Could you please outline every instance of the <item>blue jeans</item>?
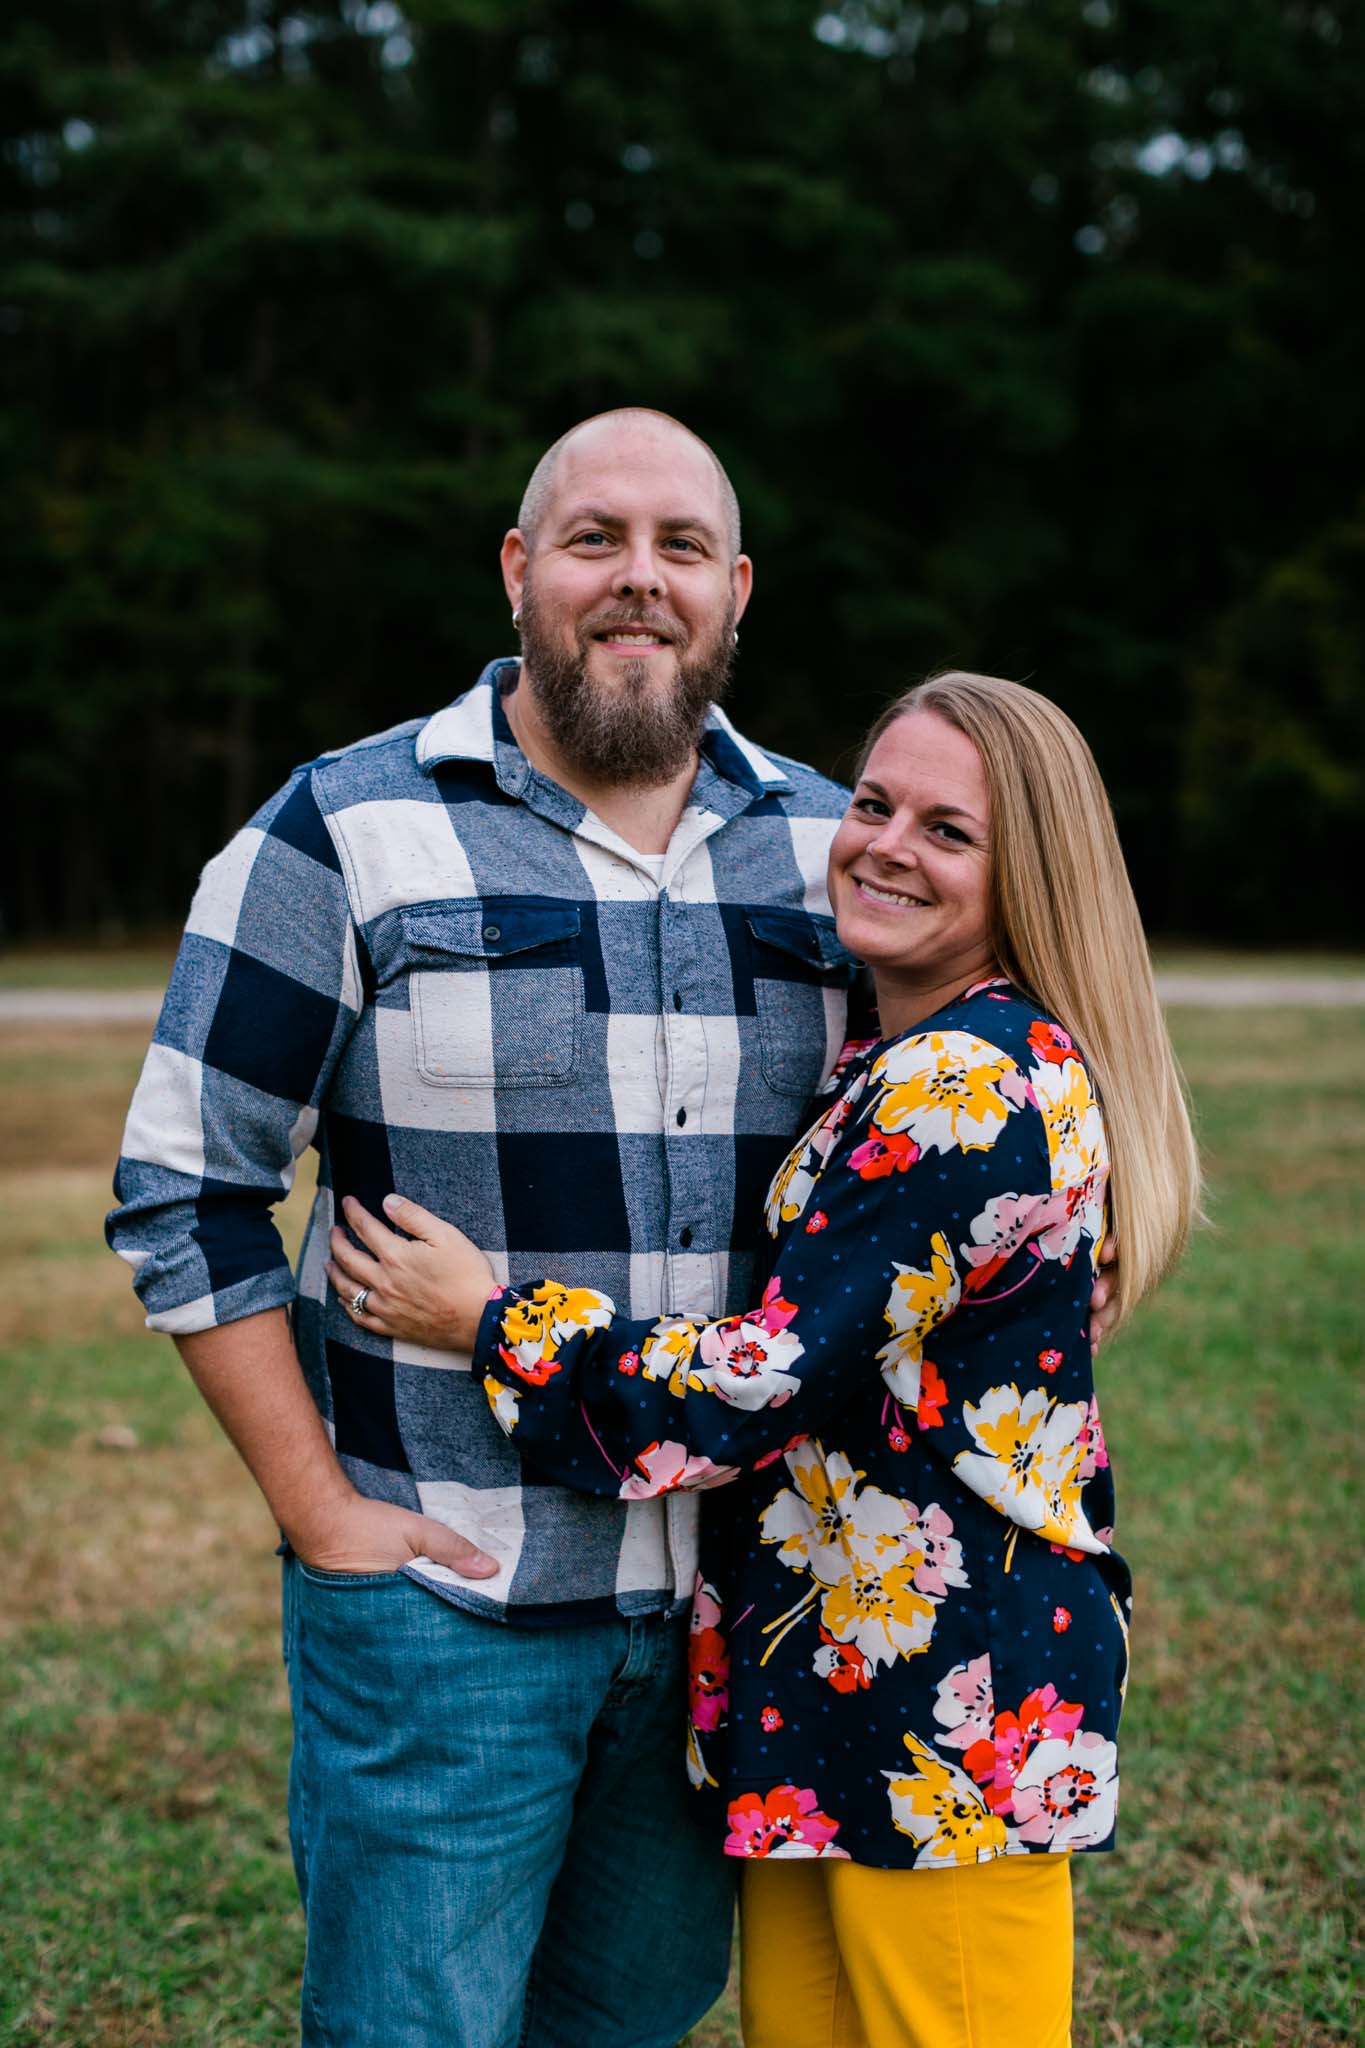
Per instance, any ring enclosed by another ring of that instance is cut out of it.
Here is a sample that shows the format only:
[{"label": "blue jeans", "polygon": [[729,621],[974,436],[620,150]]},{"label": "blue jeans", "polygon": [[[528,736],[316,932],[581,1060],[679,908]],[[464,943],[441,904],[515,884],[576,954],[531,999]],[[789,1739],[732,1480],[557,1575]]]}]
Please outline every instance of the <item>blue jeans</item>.
[{"label": "blue jeans", "polygon": [[286,1556],[284,1563],[284,1645],[294,1725],[289,1802],[291,1844],[308,1926],[301,2023],[304,2048],[671,2048],[722,1993],[727,1971],[733,1909],[732,1868],[687,1786],[683,1762],[686,1622],[617,1618],[556,1630],[521,1630],[471,1617],[397,1574],[321,1574]]}]

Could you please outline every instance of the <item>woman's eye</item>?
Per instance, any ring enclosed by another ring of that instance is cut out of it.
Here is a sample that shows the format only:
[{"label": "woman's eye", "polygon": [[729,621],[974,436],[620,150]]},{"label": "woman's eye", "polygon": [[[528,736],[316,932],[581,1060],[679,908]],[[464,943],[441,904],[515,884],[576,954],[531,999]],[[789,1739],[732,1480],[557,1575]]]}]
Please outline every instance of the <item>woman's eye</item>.
[{"label": "woman's eye", "polygon": [[959,828],[946,822],[941,821],[931,829],[951,843],[962,844],[970,843],[968,835]]},{"label": "woman's eye", "polygon": [[878,818],[890,815],[889,808],[881,799],[869,796],[854,798],[851,808],[861,815]]}]

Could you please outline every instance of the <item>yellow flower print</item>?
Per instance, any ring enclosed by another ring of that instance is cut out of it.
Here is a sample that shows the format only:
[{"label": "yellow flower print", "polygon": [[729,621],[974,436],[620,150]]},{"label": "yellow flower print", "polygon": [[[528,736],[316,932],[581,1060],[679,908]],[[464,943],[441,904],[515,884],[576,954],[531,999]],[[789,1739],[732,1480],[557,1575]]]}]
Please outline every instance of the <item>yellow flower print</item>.
[{"label": "yellow flower print", "polygon": [[866,1082],[866,1074],[859,1074],[848,1088],[795,1144],[770,1184],[765,1202],[765,1219],[770,1235],[779,1236],[783,1225],[791,1222],[804,1212],[820,1174]]},{"label": "yellow flower print", "polygon": [[902,1740],[918,1768],[914,1776],[901,1776],[886,1770],[893,1826],[918,1844],[914,1868],[987,1862],[1008,1849],[1006,1824],[989,1809],[976,1785],[960,1767],[941,1758],[909,1731]]},{"label": "yellow flower print", "polygon": [[703,1383],[690,1369],[700,1333],[697,1325],[682,1317],[664,1318],[655,1325],[646,1338],[641,1351],[641,1367],[645,1377],[656,1380],[667,1379],[670,1392],[680,1399],[689,1390],[700,1390]]},{"label": "yellow flower print", "polygon": [[914,1407],[919,1401],[923,1343],[931,1332],[954,1310],[961,1296],[961,1282],[948,1244],[942,1233],[935,1232],[931,1240],[931,1261],[927,1273],[894,1262],[897,1274],[884,1313],[893,1336],[876,1354],[882,1369],[882,1377],[899,1402]]},{"label": "yellow flower print", "polygon": [[963,1416],[980,1450],[957,1454],[952,1469],[981,1497],[1019,1526],[1066,1547],[1103,1554],[1107,1547],[1094,1536],[1081,1505],[1081,1465],[1087,1443],[1088,1403],[1057,1403],[1041,1388],[1022,1396],[1017,1386],[991,1388],[980,1404],[964,1403]]},{"label": "yellow flower print", "polygon": [[1029,1077],[1045,1126],[1054,1188],[1080,1185],[1099,1178],[1108,1170],[1108,1159],[1102,1116],[1085,1069],[1078,1059],[1068,1059],[1063,1065],[1046,1060],[1031,1070]]},{"label": "yellow flower print", "polygon": [[908,1503],[874,1486],[857,1489],[863,1477],[840,1452],[826,1453],[816,1440],[806,1440],[785,1455],[795,1488],[784,1488],[760,1517],[762,1540],[780,1545],[779,1558],[792,1569],[809,1573],[813,1581],[794,1608],[765,1626],[763,1633],[783,1629],[764,1656],[771,1655],[789,1629],[810,1614],[818,1600],[825,1639],[854,1646],[871,1670],[927,1649],[932,1637],[937,1607],[942,1597],[914,1583],[929,1561],[924,1530]]},{"label": "yellow flower print", "polygon": [[766,1200],[765,1219],[770,1236],[778,1236],[783,1225],[796,1219],[803,1211],[814,1187],[815,1177],[810,1168],[808,1143],[803,1137],[793,1149],[770,1184]]},{"label": "yellow flower print", "polygon": [[495,1420],[506,1435],[511,1435],[518,1421],[519,1396],[516,1390],[489,1379],[484,1379],[484,1390]]},{"label": "yellow flower print", "polygon": [[922,1152],[989,1149],[998,1138],[1013,1107],[1025,1101],[1025,1084],[1015,1062],[999,1049],[967,1032],[924,1033],[896,1043],[880,1056],[871,1071],[872,1083],[881,1082],[883,1092],[873,1112],[872,1123],[885,1134],[907,1134]]},{"label": "yellow flower print", "polygon": [[[793,1570],[809,1570],[828,1585],[848,1567],[844,1543],[845,1525],[856,1498],[857,1485],[864,1475],[854,1470],[847,1458],[837,1451],[826,1455],[817,1440],[806,1439],[785,1454],[785,1462],[795,1487],[784,1487],[759,1518],[762,1541],[780,1544],[779,1560]],[[906,1518],[901,1507],[898,1520],[903,1528]]]},{"label": "yellow flower print", "polygon": [[913,1581],[916,1570],[924,1561],[923,1550],[905,1555],[903,1561],[884,1567],[864,1553],[846,1561],[845,1574],[823,1599],[822,1624],[838,1643],[852,1643],[873,1669],[928,1649],[933,1632],[937,1605],[916,1591]]},{"label": "yellow flower print", "polygon": [[511,1301],[501,1317],[502,1353],[510,1366],[537,1385],[544,1382],[546,1371],[562,1344],[578,1332],[607,1327],[615,1314],[615,1304],[607,1295],[586,1287],[569,1288],[552,1281],[537,1286],[530,1298],[520,1297]]}]

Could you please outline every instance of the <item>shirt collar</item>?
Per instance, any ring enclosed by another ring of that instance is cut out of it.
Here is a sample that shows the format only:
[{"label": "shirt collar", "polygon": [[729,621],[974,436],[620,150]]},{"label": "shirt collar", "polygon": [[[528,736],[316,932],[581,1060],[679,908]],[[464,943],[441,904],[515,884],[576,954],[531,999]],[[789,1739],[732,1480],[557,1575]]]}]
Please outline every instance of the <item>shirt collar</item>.
[{"label": "shirt collar", "polygon": [[[501,691],[512,683],[519,664],[516,657],[500,657],[488,664],[471,690],[433,715],[419,731],[416,741],[416,761],[423,772],[430,773],[443,762],[455,760],[478,761],[497,767],[499,751],[510,747],[522,761],[500,702]],[[722,709],[714,703],[709,710],[701,741],[701,753],[714,772],[759,796],[792,790],[789,776],[753,743],[738,732]]]}]

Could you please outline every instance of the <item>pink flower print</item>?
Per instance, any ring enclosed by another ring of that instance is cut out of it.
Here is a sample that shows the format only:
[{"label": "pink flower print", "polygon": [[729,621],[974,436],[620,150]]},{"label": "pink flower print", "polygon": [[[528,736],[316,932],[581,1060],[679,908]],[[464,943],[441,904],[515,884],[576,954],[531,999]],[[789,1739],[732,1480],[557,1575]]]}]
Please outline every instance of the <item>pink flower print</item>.
[{"label": "pink flower print", "polygon": [[784,1724],[784,1718],[778,1709],[770,1704],[761,1709],[760,1722],[764,1732],[777,1732]]},{"label": "pink flower print", "polygon": [[761,1310],[752,1320],[771,1333],[777,1333],[795,1318],[798,1312],[796,1305],[784,1300],[781,1295],[781,1282],[779,1276],[773,1275],[765,1290]]},{"label": "pink flower print", "polygon": [[888,1441],[891,1448],[897,1452],[904,1452],[909,1449],[911,1440],[903,1425],[898,1422],[891,1427],[888,1432]]},{"label": "pink flower print", "polygon": [[695,1576],[693,1601],[689,1626],[694,1631],[718,1628],[723,1617],[723,1608],[715,1588],[703,1579],[699,1571]]},{"label": "pink flower print", "polygon": [[1097,1399],[1092,1394],[1086,1419],[1078,1439],[1082,1454],[1078,1475],[1082,1484],[1092,1477],[1097,1471],[1109,1467],[1109,1459],[1100,1418]]},{"label": "pink flower print", "polygon": [[1041,1351],[1038,1356],[1038,1364],[1041,1370],[1048,1374],[1054,1374],[1063,1362],[1064,1355],[1061,1350],[1054,1348],[1048,1348]]},{"label": "pink flower print", "polygon": [[730,1662],[725,1638],[713,1627],[698,1628],[694,1626],[689,1637],[689,1715],[693,1726],[700,1732],[712,1732],[722,1724],[727,1711]]},{"label": "pink flower print", "polygon": [[1030,1028],[1028,1035],[1028,1043],[1044,1062],[1059,1065],[1076,1056],[1073,1041],[1067,1032],[1053,1023],[1036,1020]]},{"label": "pink flower print", "polygon": [[754,1461],[752,1470],[757,1473],[806,1441],[807,1433],[802,1432],[789,1439],[780,1447],[770,1451]]},{"label": "pink flower print", "polygon": [[815,1234],[827,1227],[828,1219],[826,1214],[820,1210],[815,1210],[805,1224],[805,1230],[807,1234]]},{"label": "pink flower print", "polygon": [[993,1739],[977,1742],[967,1751],[963,1761],[975,1780],[984,1787],[987,1804],[1001,1817],[1012,1814],[1015,1786],[1025,1763],[1039,1743],[1069,1736],[1079,1727],[1084,1711],[1080,1705],[1059,1700],[1054,1686],[1049,1684],[1026,1695],[1017,1713],[1006,1712],[996,1716]]},{"label": "pink flower print", "polygon": [[748,1411],[780,1406],[796,1392],[800,1383],[791,1370],[805,1350],[795,1333],[762,1321],[733,1318],[704,1327],[694,1358],[694,1369],[718,1399]]},{"label": "pink flower print", "polygon": [[919,1513],[912,1503],[906,1503],[910,1538],[922,1551],[922,1561],[914,1570],[912,1583],[918,1592],[935,1599],[944,1599],[951,1587],[966,1588],[970,1582],[962,1564],[962,1546],[953,1534],[954,1523],[936,1503]]},{"label": "pink flower print", "polygon": [[1067,1608],[1059,1605],[1054,1611],[1052,1621],[1054,1631],[1060,1634],[1065,1632],[1071,1626],[1072,1616]]},{"label": "pink flower print", "polygon": [[1113,1830],[1118,1793],[1116,1746],[1097,1733],[1076,1732],[1068,1738],[1052,1737],[1037,1744],[1019,1772],[1013,1794],[1013,1816],[1022,1842],[1046,1845],[1056,1851],[1089,1847],[1104,1841]]},{"label": "pink flower print", "polygon": [[617,1368],[619,1372],[628,1376],[632,1376],[638,1371],[640,1364],[640,1354],[633,1350],[628,1350],[620,1355]]},{"label": "pink flower print", "polygon": [[968,1662],[955,1666],[938,1685],[934,1716],[946,1732],[935,1738],[942,1746],[966,1750],[982,1740],[989,1741],[992,1737],[994,1717],[993,1685],[989,1654],[983,1653]]},{"label": "pink flower print", "polygon": [[739,1468],[714,1465],[708,1458],[689,1456],[684,1446],[677,1443],[655,1441],[633,1459],[638,1470],[623,1480],[617,1497],[627,1501],[654,1498],[681,1487],[691,1490],[701,1490],[726,1483],[737,1475]]},{"label": "pink flower print", "polygon": [[876,1131],[849,1155],[848,1166],[863,1179],[885,1178],[898,1171],[905,1171],[920,1158],[920,1149],[917,1143],[904,1133],[884,1134]]},{"label": "pink flower print", "polygon": [[847,1852],[830,1847],[840,1824],[819,1810],[817,1793],[788,1784],[775,1787],[765,1796],[749,1792],[730,1802],[727,1812],[730,1834],[724,1847],[727,1854],[740,1857],[819,1855],[846,1857]]}]

